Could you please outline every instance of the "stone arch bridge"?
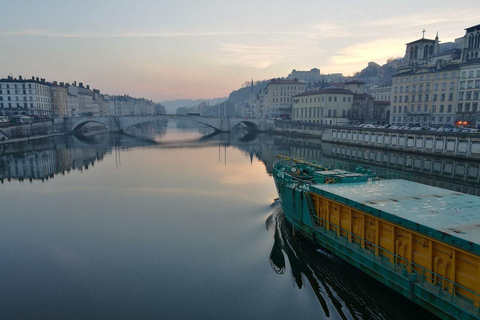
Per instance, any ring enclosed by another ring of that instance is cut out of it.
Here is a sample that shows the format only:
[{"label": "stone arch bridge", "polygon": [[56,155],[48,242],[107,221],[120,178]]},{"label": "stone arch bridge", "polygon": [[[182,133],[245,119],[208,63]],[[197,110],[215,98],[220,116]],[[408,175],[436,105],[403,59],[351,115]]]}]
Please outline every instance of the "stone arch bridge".
[{"label": "stone arch bridge", "polygon": [[209,117],[193,115],[187,115],[183,116],[179,115],[149,115],[147,116],[111,116],[89,117],[74,117],[66,119],[66,128],[68,132],[71,132],[79,130],[88,123],[98,123],[104,125],[110,132],[120,132],[129,127],[144,123],[154,122],[158,120],[183,120],[195,122],[211,127],[217,131],[228,132],[233,128],[241,124],[245,125],[249,131],[267,131],[273,129],[274,125],[274,121],[265,119],[253,118],[221,117]]}]

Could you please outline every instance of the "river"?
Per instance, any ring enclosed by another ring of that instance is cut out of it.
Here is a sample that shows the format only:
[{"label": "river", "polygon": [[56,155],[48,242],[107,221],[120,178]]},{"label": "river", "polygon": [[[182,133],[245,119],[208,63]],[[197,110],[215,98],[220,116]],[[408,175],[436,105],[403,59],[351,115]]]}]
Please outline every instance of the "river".
[{"label": "river", "polygon": [[[0,319],[420,319],[432,316],[403,297],[371,279],[327,252],[292,234],[275,200],[278,196],[270,172],[276,154],[333,157],[330,146],[322,146],[320,141],[238,133],[213,135],[205,128],[180,127],[173,122],[166,127],[159,125],[133,130],[130,135],[108,134],[58,137],[12,145],[0,149]],[[479,195],[475,178],[455,179],[448,174],[428,175],[411,167],[416,180]]]}]

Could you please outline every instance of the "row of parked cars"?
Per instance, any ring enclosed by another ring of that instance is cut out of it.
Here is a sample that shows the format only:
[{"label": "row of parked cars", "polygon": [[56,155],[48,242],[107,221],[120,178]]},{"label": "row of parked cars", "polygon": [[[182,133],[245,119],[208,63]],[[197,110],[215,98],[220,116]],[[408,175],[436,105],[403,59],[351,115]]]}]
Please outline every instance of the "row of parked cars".
[{"label": "row of parked cars", "polygon": [[400,125],[391,125],[389,124],[383,125],[363,124],[361,125],[356,125],[356,127],[369,128],[380,128],[392,130],[407,130],[422,131],[443,132],[466,133],[480,133],[480,129],[474,128],[456,127],[448,126],[436,127],[422,126]]}]

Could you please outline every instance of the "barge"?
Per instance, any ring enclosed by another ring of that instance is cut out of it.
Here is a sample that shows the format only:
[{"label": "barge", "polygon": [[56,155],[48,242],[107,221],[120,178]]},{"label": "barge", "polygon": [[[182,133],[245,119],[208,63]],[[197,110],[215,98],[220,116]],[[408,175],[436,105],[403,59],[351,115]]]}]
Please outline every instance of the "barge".
[{"label": "barge", "polygon": [[273,176],[285,216],[292,227],[292,232],[300,234],[333,253],[345,261],[443,319],[480,319],[480,197],[470,195],[413,182],[409,174],[380,168],[368,168],[346,163],[336,163],[332,166],[285,157],[274,163]]}]

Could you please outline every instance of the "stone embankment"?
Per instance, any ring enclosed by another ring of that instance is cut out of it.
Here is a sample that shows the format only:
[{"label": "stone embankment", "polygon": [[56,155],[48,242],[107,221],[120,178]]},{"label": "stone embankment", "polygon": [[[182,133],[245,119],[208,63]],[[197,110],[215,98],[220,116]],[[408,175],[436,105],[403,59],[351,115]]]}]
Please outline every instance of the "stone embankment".
[{"label": "stone embankment", "polygon": [[22,124],[12,125],[4,127],[0,127],[0,143],[6,143],[24,139],[34,138],[39,136],[43,137],[56,134],[61,134],[65,133],[65,128],[63,119],[53,119],[49,120],[27,124]]},{"label": "stone embankment", "polygon": [[394,130],[375,128],[361,128],[349,126],[334,126],[303,122],[275,121],[275,127],[274,132],[278,134],[317,137],[323,142],[361,146],[363,147],[426,154],[459,158],[480,160],[480,134],[462,133],[455,133],[424,131],[400,130]]}]

